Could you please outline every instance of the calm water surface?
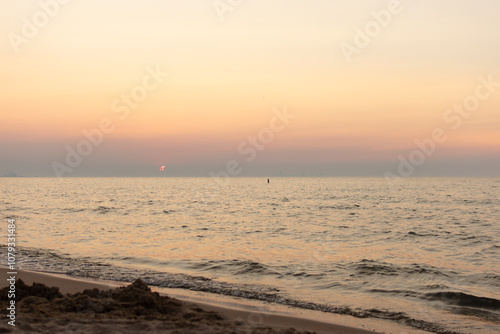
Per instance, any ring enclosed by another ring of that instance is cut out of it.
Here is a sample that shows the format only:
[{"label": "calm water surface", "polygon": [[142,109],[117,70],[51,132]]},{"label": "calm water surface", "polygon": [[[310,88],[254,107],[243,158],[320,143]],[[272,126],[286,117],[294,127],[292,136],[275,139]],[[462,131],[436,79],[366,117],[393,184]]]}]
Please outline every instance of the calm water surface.
[{"label": "calm water surface", "polygon": [[364,317],[384,318],[439,333],[497,333],[500,323],[500,179],[448,178],[408,179],[395,187],[389,187],[383,178],[275,178],[268,185],[265,178],[234,178],[221,185],[212,178],[68,178],[61,182],[51,178],[1,178],[0,215],[7,225],[7,218],[15,218],[18,226],[19,267],[128,281],[141,275],[150,284],[191,289],[272,301],[293,306]]}]

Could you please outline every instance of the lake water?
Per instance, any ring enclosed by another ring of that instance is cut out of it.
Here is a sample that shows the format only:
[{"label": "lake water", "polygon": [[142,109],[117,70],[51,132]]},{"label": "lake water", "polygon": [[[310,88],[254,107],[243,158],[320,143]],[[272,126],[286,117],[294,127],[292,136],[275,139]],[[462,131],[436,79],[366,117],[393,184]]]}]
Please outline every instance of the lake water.
[{"label": "lake water", "polygon": [[[390,188],[384,178],[273,178],[268,185],[266,178],[234,178],[224,181],[207,178],[67,178],[61,182],[54,178],[0,178],[0,211],[5,231],[10,217],[17,220],[18,267],[85,276],[127,281],[140,277],[152,285],[183,288],[275,302],[286,305],[363,317],[381,318],[438,333],[497,333],[500,323],[500,178],[410,178]],[[4,255],[6,240],[0,240]]]}]

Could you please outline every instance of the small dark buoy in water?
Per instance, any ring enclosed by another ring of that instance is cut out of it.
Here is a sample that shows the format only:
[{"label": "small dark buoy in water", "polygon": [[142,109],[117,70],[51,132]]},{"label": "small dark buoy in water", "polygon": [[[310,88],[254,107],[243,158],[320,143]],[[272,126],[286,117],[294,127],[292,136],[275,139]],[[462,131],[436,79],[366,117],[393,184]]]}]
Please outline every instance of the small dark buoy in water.
[{"label": "small dark buoy in water", "polygon": [[267,183],[271,182],[269,181],[271,180],[267,179]]}]

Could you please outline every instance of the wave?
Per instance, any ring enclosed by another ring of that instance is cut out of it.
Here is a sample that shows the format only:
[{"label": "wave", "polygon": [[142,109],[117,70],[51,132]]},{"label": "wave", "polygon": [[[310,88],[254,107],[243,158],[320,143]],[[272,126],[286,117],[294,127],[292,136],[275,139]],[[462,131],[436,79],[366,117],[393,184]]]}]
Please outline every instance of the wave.
[{"label": "wave", "polygon": [[[97,207],[97,208],[90,210],[99,214],[114,214],[125,215],[129,215],[134,210],[126,210],[125,211],[123,207],[113,207],[115,206],[110,207],[102,205],[101,205]],[[161,213],[163,214],[167,214],[173,211],[165,212],[165,210]],[[154,214],[159,214],[157,213],[151,213]]]},{"label": "wave", "polygon": [[492,298],[480,297],[468,294],[462,292],[448,291],[439,292],[429,293],[425,294],[425,299],[436,301],[435,300],[441,301],[447,304],[470,307],[481,308],[492,310],[500,310],[500,300]]},{"label": "wave", "polygon": [[359,262],[353,265],[355,271],[360,275],[398,275],[397,268],[393,265],[388,263],[380,262],[373,260],[364,259]]},{"label": "wave", "polygon": [[491,310],[496,311],[500,310],[500,300],[492,298],[475,296],[461,292],[449,291],[431,292],[423,294],[416,291],[408,290],[400,290],[396,289],[392,290],[380,289],[372,289],[368,292],[397,295],[407,297],[412,297],[434,301],[439,301],[449,305],[454,305],[464,307],[470,307]]},{"label": "wave", "polygon": [[492,273],[483,273],[481,274],[468,276],[468,279],[473,281],[474,282],[481,282],[485,283],[489,285],[493,285],[497,287],[500,287],[500,275],[499,275]]},{"label": "wave", "polygon": [[449,276],[437,268],[429,265],[415,263],[408,266],[401,266],[385,262],[382,262],[374,260],[363,259],[363,260],[349,264],[348,266],[351,267],[351,270],[355,271],[357,275],[379,275],[390,276],[407,275],[424,274],[436,276],[445,276],[445,277]]},{"label": "wave", "polygon": [[420,236],[425,237],[429,236],[436,237],[440,235],[436,234],[430,234],[420,233],[412,231],[411,231],[407,233],[407,235],[416,236]]},{"label": "wave", "polygon": [[414,291],[408,290],[394,290],[376,289],[372,289],[368,291],[370,292],[386,294],[400,295],[407,296],[417,297],[418,295],[418,293]]},{"label": "wave", "polygon": [[73,213],[78,212],[82,212],[86,210],[83,208],[63,208],[62,211],[65,211]]},{"label": "wave", "polygon": [[115,209],[114,207],[113,207],[100,206],[93,210],[93,211],[97,212],[101,214],[105,214]]},{"label": "wave", "polygon": [[321,210],[329,209],[338,210],[350,210],[360,208],[360,205],[358,204],[340,204],[336,205],[320,205],[318,208]]},{"label": "wave", "polygon": [[261,275],[282,276],[282,274],[274,270],[270,267],[258,262],[247,260],[222,260],[220,261],[212,261],[195,263],[188,266],[192,269],[195,269],[203,271],[211,272],[222,272],[234,275],[249,275],[256,274]]},{"label": "wave", "polygon": [[162,261],[150,258],[144,257],[139,257],[127,256],[125,257],[116,257],[110,258],[110,260],[129,264],[140,265],[150,265],[156,267],[165,267],[171,264],[169,261]]}]

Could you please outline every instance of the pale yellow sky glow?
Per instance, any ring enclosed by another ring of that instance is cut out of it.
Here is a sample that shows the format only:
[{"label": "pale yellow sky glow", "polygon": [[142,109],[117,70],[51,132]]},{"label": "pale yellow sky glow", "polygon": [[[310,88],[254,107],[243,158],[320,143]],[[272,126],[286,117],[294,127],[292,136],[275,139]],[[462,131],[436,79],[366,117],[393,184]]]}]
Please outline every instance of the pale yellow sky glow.
[{"label": "pale yellow sky glow", "polygon": [[[167,164],[168,175],[203,176],[224,168],[229,160],[236,160],[243,168],[241,175],[337,175],[384,176],[386,170],[396,174],[400,158],[410,159],[412,152],[420,149],[416,142],[431,139],[433,130],[440,127],[446,137],[416,170],[414,175],[447,175],[499,176],[500,164],[500,30],[498,1],[425,1],[272,0],[244,0],[224,12],[218,12],[213,0],[151,0],[147,1],[45,0],[33,1],[5,0],[0,2],[0,175],[10,172],[30,176],[56,176],[54,161],[64,176],[156,176],[161,165]],[[83,132],[98,129],[102,119],[109,119],[113,126],[77,165],[71,166],[66,162],[68,148],[76,150],[85,137]],[[249,137],[257,137],[285,106],[293,117],[265,143],[250,144]],[[250,147],[257,149],[255,160],[242,151]],[[145,93],[140,101],[126,101],[127,96]],[[347,45],[357,51],[348,55],[342,45]],[[454,105],[464,105],[461,112],[453,111]],[[384,16],[392,8],[398,8],[389,18]]]}]

